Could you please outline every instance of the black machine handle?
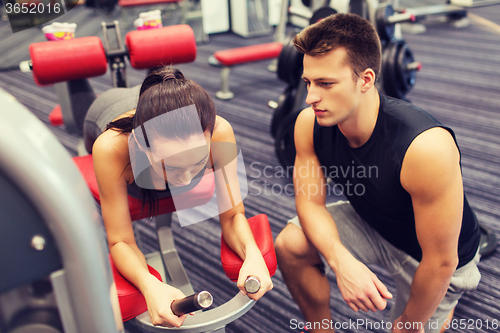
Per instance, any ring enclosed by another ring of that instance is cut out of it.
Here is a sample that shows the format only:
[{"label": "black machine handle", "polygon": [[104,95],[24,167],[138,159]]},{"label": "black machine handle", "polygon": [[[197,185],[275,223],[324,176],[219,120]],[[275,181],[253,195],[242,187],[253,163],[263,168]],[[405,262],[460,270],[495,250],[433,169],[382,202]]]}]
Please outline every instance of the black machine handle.
[{"label": "black machine handle", "polygon": [[174,315],[179,316],[199,310],[203,310],[211,306],[213,302],[213,298],[211,294],[207,291],[202,291],[195,294],[186,297],[181,299],[174,300],[171,304],[171,309]]}]

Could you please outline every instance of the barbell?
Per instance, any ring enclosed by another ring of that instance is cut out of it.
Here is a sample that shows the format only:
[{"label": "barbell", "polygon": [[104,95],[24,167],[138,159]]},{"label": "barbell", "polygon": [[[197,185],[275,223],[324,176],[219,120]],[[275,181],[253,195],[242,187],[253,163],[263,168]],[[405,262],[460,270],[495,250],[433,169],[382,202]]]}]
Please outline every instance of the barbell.
[{"label": "barbell", "polygon": [[375,13],[375,26],[381,40],[383,44],[394,39],[395,35],[395,24],[405,22],[415,22],[416,20],[415,15],[408,13],[396,13],[396,15],[392,5],[386,3],[378,6]]}]

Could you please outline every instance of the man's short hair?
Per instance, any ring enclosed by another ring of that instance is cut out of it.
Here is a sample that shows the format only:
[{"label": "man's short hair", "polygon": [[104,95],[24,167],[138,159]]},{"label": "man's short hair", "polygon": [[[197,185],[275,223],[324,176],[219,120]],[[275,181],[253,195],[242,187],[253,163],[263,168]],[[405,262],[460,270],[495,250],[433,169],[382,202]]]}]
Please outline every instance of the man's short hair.
[{"label": "man's short hair", "polygon": [[338,48],[344,48],[346,51],[346,61],[353,71],[353,78],[357,79],[363,71],[369,68],[373,69],[377,78],[379,77],[381,66],[381,45],[379,37],[373,25],[367,20],[355,14],[337,13],[307,27],[295,36],[293,41],[295,46],[300,52],[310,56],[325,54]]}]

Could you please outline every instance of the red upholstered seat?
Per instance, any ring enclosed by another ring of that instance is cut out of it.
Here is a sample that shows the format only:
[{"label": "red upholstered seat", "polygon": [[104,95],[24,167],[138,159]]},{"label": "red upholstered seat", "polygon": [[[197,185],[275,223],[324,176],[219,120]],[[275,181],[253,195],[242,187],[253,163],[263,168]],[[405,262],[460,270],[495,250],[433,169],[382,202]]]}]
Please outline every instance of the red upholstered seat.
[{"label": "red upholstered seat", "polygon": [[47,85],[55,83],[92,77],[102,75],[106,73],[108,65],[106,54],[101,41],[99,37],[91,36],[56,42],[49,41],[30,44],[29,50],[33,66],[32,71],[35,82],[39,85]]},{"label": "red upholstered seat", "polygon": [[[120,307],[123,321],[127,321],[144,312],[148,309],[144,298],[140,291],[121,275],[117,270],[110,257],[111,266],[117,289]],[[158,214],[163,214],[175,211],[176,208],[180,209],[202,205],[210,200],[214,192],[215,184],[213,172],[204,176],[198,185],[191,190],[181,195],[179,199],[182,203],[183,207],[175,207],[172,198],[161,199],[159,203],[159,209]],[[248,219],[251,229],[257,244],[264,258],[271,276],[275,273],[277,266],[276,256],[273,243],[273,238],[268,220],[266,214],[261,214]],[[231,250],[221,236],[221,259],[223,268],[227,276],[233,281],[237,281],[239,272],[243,262],[235,252]],[[92,155],[87,155],[72,158],[84,177],[96,201],[100,204],[100,198],[93,166],[93,162]],[[147,206],[143,213],[141,212],[142,204],[139,200],[129,196],[129,209],[133,220],[146,217],[148,212]],[[160,274],[153,267],[148,266],[149,271],[161,281]]]},{"label": "red upholstered seat", "polygon": [[131,66],[137,69],[148,69],[157,67],[163,65],[168,65],[191,62],[196,59],[197,50],[195,34],[190,26],[186,24],[178,24],[180,25],[167,26],[159,29],[139,30],[131,31],[125,35],[125,42],[128,51]]},{"label": "red upholstered seat", "polygon": [[[175,197],[177,205],[182,204],[182,207],[175,207],[173,199],[170,197],[159,200],[159,208],[156,215],[159,215],[169,213],[178,210],[202,205],[209,201],[213,195],[215,187],[215,182],[213,172],[204,176],[196,187],[189,191]],[[95,200],[100,204],[100,200],[97,182],[94,171],[92,155],[74,157],[73,159],[86,181]],[[143,211],[142,208],[142,202],[138,199],[129,196],[129,208],[132,220],[136,220],[148,217],[149,209],[147,205]]]},{"label": "red upholstered seat", "polygon": [[[117,288],[118,298],[123,322],[129,320],[146,311],[147,311],[147,306],[145,298],[139,290],[119,273],[112,260],[109,254],[109,258],[114,280]],[[148,265],[149,272],[162,282],[161,274],[152,267]]]},{"label": "red upholstered seat", "polygon": [[[249,224],[258,247],[262,254],[268,268],[270,275],[274,275],[277,267],[277,263],[272,234],[267,215],[263,214],[260,214],[248,219]],[[232,250],[229,247],[221,235],[221,260],[223,269],[227,276],[233,281],[237,281],[238,279],[239,271],[244,261]]]},{"label": "red upholstered seat", "polygon": [[213,56],[224,66],[232,66],[237,64],[250,62],[263,60],[278,57],[283,47],[282,43],[276,42],[269,43],[242,47],[231,49],[216,51]]},{"label": "red upholstered seat", "polygon": [[119,0],[118,3],[119,6],[126,7],[135,6],[150,5],[168,3],[177,3],[183,0]]}]

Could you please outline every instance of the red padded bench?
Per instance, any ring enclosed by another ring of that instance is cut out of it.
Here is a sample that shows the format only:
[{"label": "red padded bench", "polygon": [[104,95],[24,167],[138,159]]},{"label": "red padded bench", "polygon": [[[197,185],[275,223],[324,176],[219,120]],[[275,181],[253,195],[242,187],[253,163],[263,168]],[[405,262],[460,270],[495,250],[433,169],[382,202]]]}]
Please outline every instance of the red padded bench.
[{"label": "red padded bench", "polygon": [[[109,258],[114,279],[117,289],[118,298],[123,321],[129,320],[147,311],[147,305],[144,297],[140,291],[120,274],[116,268],[110,256]],[[277,268],[277,263],[270,226],[266,214],[261,214],[248,219],[249,224],[258,246],[268,267],[270,275],[273,276]],[[221,259],[223,270],[230,280],[234,282],[238,281],[239,272],[243,262],[235,252],[231,250],[221,235]],[[148,265],[149,272],[159,280],[162,281],[160,273],[152,267]]]},{"label": "red padded bench", "polygon": [[[114,279],[116,284],[119,302],[123,321],[129,320],[148,310],[145,299],[138,289],[120,274],[109,256]],[[175,202],[183,202],[184,207],[175,207],[172,198],[164,198],[159,201],[158,215],[173,212],[177,209],[199,206],[209,201],[213,195],[215,187],[215,180],[212,172],[202,178],[198,185],[189,191],[180,195],[186,198]],[[261,214],[247,219],[257,244],[264,258],[271,276],[275,273],[277,266],[276,256],[273,243],[273,239],[267,215]],[[74,162],[83,176],[95,200],[100,204],[100,198],[93,166],[93,160],[92,155],[73,157]],[[236,253],[229,248],[221,234],[221,259],[223,270],[232,281],[237,281],[239,272],[243,262]],[[142,201],[129,196],[129,207],[132,220],[145,218],[148,214],[148,209],[142,210]],[[162,281],[159,272],[152,267],[148,265],[149,272]]]},{"label": "red padded bench", "polygon": [[[92,36],[72,39],[55,43],[52,41],[30,44],[30,53],[33,66],[32,74],[36,83],[41,86],[56,84],[103,75],[107,72],[108,65],[107,56],[103,45],[99,37]],[[149,69],[165,64],[175,64],[191,62],[195,60],[197,52],[197,47],[194,32],[188,25],[181,24],[156,29],[128,32],[125,37],[125,44],[127,48],[127,53],[131,66],[137,69]],[[50,123],[54,126],[59,126],[65,123],[77,126],[75,118],[80,119],[81,115],[75,116],[74,112],[75,106],[69,92],[70,88],[56,90],[60,101],[66,101],[62,109],[60,103],[53,109],[49,116]],[[95,98],[92,88],[88,85],[87,95],[91,95]],[[82,95],[82,87],[77,90]],[[84,111],[78,108],[79,112]],[[63,117],[67,117],[66,122]]]},{"label": "red padded bench", "polygon": [[242,47],[218,51],[213,54],[209,59],[209,64],[216,66],[222,67],[221,74],[221,90],[216,93],[216,97],[223,100],[231,99],[235,96],[229,89],[229,79],[230,67],[241,64],[275,58],[278,58],[283,46],[282,43],[276,42],[272,42],[270,43],[262,44]]}]

